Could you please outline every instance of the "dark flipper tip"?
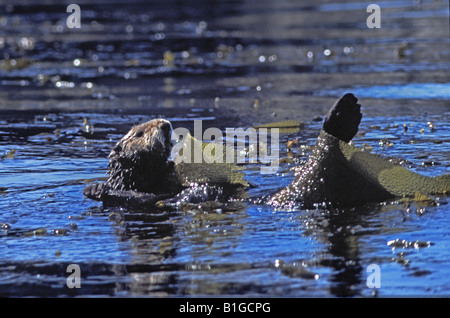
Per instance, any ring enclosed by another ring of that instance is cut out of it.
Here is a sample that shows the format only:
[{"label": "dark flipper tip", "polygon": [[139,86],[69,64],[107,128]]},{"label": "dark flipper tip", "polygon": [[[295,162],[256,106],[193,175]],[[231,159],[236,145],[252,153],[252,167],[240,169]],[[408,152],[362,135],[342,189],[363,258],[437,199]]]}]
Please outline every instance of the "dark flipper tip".
[{"label": "dark flipper tip", "polygon": [[361,105],[357,103],[358,99],[351,93],[347,93],[335,102],[329,111],[323,126],[323,129],[328,133],[348,143],[356,134],[362,117],[360,110]]}]

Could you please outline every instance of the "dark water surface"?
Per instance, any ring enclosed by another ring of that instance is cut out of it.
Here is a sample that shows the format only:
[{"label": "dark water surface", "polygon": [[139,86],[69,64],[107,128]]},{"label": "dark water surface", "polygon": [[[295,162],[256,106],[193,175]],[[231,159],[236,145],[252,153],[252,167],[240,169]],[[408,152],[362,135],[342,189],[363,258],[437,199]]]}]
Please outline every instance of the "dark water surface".
[{"label": "dark water surface", "polygon": [[[364,117],[354,144],[390,158],[419,173],[432,176],[450,173],[450,92],[449,1],[377,1],[381,8],[381,29],[366,28],[368,2],[320,1],[111,1],[76,1],[81,9],[81,29],[68,29],[66,5],[55,1],[0,1],[0,243],[0,296],[260,296],[293,297],[450,296],[450,210],[448,197],[434,197],[435,204],[387,202],[340,210],[275,211],[264,205],[249,203],[243,211],[206,213],[195,211],[128,210],[102,207],[100,203],[82,197],[85,184],[105,177],[108,152],[132,125],[160,116],[171,120],[174,127],[193,128],[193,121],[201,118],[204,128],[250,127],[257,124],[292,119],[304,123],[304,128],[280,134],[280,167],[277,174],[262,175],[258,165],[245,165],[246,178],[258,187],[250,189],[250,196],[262,197],[290,183],[293,177],[291,167],[306,158],[318,134],[325,114],[336,98],[346,92],[354,92],[363,107]],[[77,264],[81,270],[81,288],[69,289],[66,284],[68,264]],[[380,266],[381,288],[373,290],[366,285],[371,263]],[[299,138],[293,161],[289,159],[286,142]]]}]

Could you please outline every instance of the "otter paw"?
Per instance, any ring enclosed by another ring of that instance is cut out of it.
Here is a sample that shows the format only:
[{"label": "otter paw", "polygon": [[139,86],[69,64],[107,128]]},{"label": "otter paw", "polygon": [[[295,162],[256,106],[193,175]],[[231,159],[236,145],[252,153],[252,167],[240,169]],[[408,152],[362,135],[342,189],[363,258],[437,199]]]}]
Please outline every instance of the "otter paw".
[{"label": "otter paw", "polygon": [[96,183],[86,187],[83,191],[83,194],[87,197],[96,200],[101,200],[106,184],[104,183]]}]

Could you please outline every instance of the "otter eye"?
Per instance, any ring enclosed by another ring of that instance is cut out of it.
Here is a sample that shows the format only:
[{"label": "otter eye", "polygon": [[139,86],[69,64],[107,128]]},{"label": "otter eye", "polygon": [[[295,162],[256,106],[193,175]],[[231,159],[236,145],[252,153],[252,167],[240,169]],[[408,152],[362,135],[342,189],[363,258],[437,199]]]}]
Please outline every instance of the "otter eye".
[{"label": "otter eye", "polygon": [[135,135],[135,137],[139,138],[143,136],[144,135],[144,131],[140,130],[142,131],[138,131]]}]

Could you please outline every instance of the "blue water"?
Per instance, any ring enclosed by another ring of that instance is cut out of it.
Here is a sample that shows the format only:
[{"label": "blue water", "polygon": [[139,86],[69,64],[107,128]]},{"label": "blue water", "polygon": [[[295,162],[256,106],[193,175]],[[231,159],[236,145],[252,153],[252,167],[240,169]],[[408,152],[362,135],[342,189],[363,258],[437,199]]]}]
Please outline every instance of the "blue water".
[{"label": "blue water", "polygon": [[[98,290],[87,289],[87,294],[117,294],[110,284],[112,268],[119,266],[128,269],[119,276],[128,295],[157,295],[162,290],[170,295],[224,295],[327,296],[331,294],[351,296],[370,296],[372,291],[365,284],[367,265],[378,264],[382,273],[382,295],[442,295],[448,293],[449,282],[444,276],[449,255],[448,242],[448,198],[435,198],[440,205],[420,207],[413,203],[409,208],[397,203],[377,204],[345,210],[274,211],[267,206],[249,204],[244,211],[221,214],[204,214],[200,212],[128,211],[117,208],[103,208],[99,203],[83,198],[84,180],[103,177],[107,158],[87,158],[94,155],[90,145],[78,148],[78,158],[47,154],[47,158],[32,158],[36,154],[18,152],[14,158],[1,160],[2,182],[7,188],[0,202],[2,221],[11,228],[0,232],[4,245],[2,252],[3,276],[22,275],[12,283],[20,285],[31,282],[42,287],[43,295],[53,295],[33,270],[22,264],[36,264],[58,284],[55,292],[70,295],[72,290],[64,289],[65,265],[77,263],[87,273],[83,283],[96,285]],[[422,119],[440,122],[435,130],[420,133],[420,127],[426,127],[426,123],[407,117],[392,119],[382,117],[364,118],[361,129],[365,136],[355,139],[355,145],[371,145],[374,152],[407,160],[407,168],[429,175],[449,173],[449,143],[433,143],[446,138],[450,123],[447,113],[445,118],[430,117]],[[250,166],[246,178],[258,187],[250,190],[252,197],[272,193],[292,180],[290,166],[282,165],[277,175],[262,175]],[[429,247],[392,249],[386,243],[394,239],[433,242]],[[155,264],[138,275],[145,277],[144,282],[130,276],[136,264]],[[166,281],[172,274],[178,277],[172,291]],[[380,146],[379,139],[387,137],[394,144],[389,147]],[[307,127],[312,133],[320,128],[320,124],[311,122]],[[12,282],[7,279],[1,283],[3,294]],[[145,282],[157,277],[159,282],[149,287]],[[405,135],[402,123],[413,127]],[[422,166],[423,161],[434,161],[434,166]],[[32,292],[23,287],[24,295]],[[102,264],[103,272],[94,264]],[[61,264],[56,271],[52,264]],[[416,149],[422,149],[420,158]]]},{"label": "blue water", "polygon": [[419,83],[397,84],[393,83],[388,85],[362,86],[349,87],[349,88],[323,92],[322,94],[330,96],[341,95],[348,91],[352,92],[357,96],[362,98],[395,99],[406,99],[419,100],[424,99],[426,100],[431,99],[446,100],[446,101],[450,100],[450,83]]}]

